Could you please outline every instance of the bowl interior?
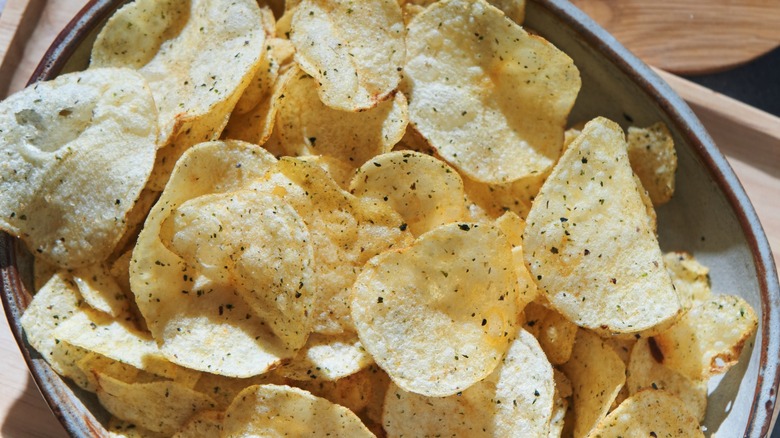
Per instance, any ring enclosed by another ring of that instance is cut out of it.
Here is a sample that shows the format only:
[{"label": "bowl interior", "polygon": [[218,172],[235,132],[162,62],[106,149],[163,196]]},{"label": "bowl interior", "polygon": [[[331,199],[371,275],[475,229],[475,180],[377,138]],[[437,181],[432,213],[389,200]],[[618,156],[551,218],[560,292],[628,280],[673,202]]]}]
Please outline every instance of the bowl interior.
[{"label": "bowl interior", "polygon": [[[710,385],[710,399],[705,423],[707,435],[730,436],[759,436],[768,434],[773,417],[778,375],[778,298],[777,276],[767,242],[750,203],[730,168],[686,105],[648,68],[627,52],[610,36],[569,3],[561,0],[537,0],[528,2],[525,26],[539,33],[571,56],[582,73],[583,88],[570,118],[571,122],[585,121],[597,116],[605,116],[623,125],[647,126],[661,120],[668,126],[674,137],[678,155],[677,188],[672,202],[658,209],[659,238],[663,250],[682,250],[690,252],[711,269],[713,292],[741,295],[757,310],[760,322],[757,336],[747,345],[738,366]],[[93,396],[63,382],[23,339],[19,318],[29,299],[24,284],[30,285],[31,273],[24,262],[26,254],[13,239],[4,234],[0,238],[0,260],[5,308],[14,332],[37,382],[49,404],[71,434],[76,436],[97,434],[108,417]],[[125,0],[100,0],[91,2],[57,39],[31,80],[49,79],[61,73],[87,68],[92,43],[106,19]]]}]

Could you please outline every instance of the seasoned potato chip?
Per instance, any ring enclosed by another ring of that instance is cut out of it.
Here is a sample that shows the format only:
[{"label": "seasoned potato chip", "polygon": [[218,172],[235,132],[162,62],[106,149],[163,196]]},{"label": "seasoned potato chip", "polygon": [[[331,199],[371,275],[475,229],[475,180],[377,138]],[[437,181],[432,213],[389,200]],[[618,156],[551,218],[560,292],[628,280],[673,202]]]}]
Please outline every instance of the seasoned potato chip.
[{"label": "seasoned potato chip", "polygon": [[628,162],[622,128],[602,117],[587,123],[581,135],[571,144],[541,189],[526,220],[527,224],[524,235],[524,254],[531,273],[553,306],[562,314],[577,324],[604,334],[641,332],[648,329],[659,330],[674,321],[681,311],[681,303],[664,266],[660,249],[637,188]]},{"label": "seasoned potato chip", "polygon": [[[664,390],[681,399],[685,405],[698,421],[703,421],[706,413],[707,399],[707,386],[706,381],[697,381],[691,380],[674,370],[659,362],[656,358],[658,351],[657,345],[651,345],[655,342],[651,337],[638,340],[631,353],[627,368],[626,386],[630,394],[633,395],[645,389],[657,389]],[[656,354],[652,353],[655,348]]]},{"label": "seasoned potato chip", "polygon": [[58,272],[39,290],[23,314],[21,320],[27,341],[49,364],[55,372],[71,379],[80,386],[85,388],[89,387],[88,379],[77,365],[78,360],[84,357],[88,352],[82,349],[60,341],[52,335],[59,325],[65,322],[78,312],[81,299],[77,288],[70,277],[65,272]]},{"label": "seasoned potato chip", "polygon": [[20,238],[35,255],[61,267],[72,268],[100,262],[111,253],[127,228],[126,217],[138,198],[151,172],[157,146],[156,112],[152,96],[144,78],[130,69],[95,69],[94,70],[63,75],[51,81],[38,83],[0,102],[0,152],[4,156],[0,166],[0,229]]},{"label": "seasoned potato chip", "polygon": [[638,176],[652,201],[653,205],[658,206],[664,204],[670,200],[674,192],[675,180],[675,174],[677,167],[677,158],[673,140],[671,134],[661,121],[647,128],[629,127],[627,132],[628,154],[631,166]]},{"label": "seasoned potato chip", "polygon": [[223,412],[233,401],[239,393],[250,386],[270,384],[285,384],[285,379],[274,372],[270,372],[264,374],[247,378],[237,378],[227,377],[209,373],[202,373],[194,388],[195,390],[210,396],[216,403],[216,407]]},{"label": "seasoned potato chip", "polygon": [[138,425],[151,431],[171,435],[181,428],[192,415],[201,410],[214,408],[215,404],[209,397],[173,381],[160,381],[144,383],[127,383],[104,374],[97,373],[98,386],[97,393],[98,398],[107,411],[118,418]]},{"label": "seasoned potato chip", "polygon": [[410,248],[384,253],[370,260],[358,277],[353,288],[352,313],[361,342],[397,385],[408,391],[429,396],[446,396],[462,391],[491,373],[499,362],[518,326],[518,297],[517,282],[510,246],[502,232],[490,225],[455,223],[442,226],[419,237]]},{"label": "seasoned potato chip", "polygon": [[284,90],[284,98],[280,100],[276,123],[279,139],[284,148],[284,155],[296,156],[307,155],[321,155],[330,156],[349,163],[354,167],[358,167],[374,156],[387,152],[403,137],[408,123],[408,108],[405,96],[399,92],[368,110],[360,112],[349,112],[328,107],[321,102],[317,94],[317,81],[309,75],[298,70],[287,83]]},{"label": "seasoned potato chip", "polygon": [[522,218],[526,218],[532,206],[533,201],[537,195],[549,173],[545,172],[526,177],[504,184],[489,184],[474,181],[468,178],[463,179],[466,192],[468,199],[478,205],[488,214],[493,217],[497,217],[507,212],[513,212]]},{"label": "seasoned potato chip", "polygon": [[430,156],[410,151],[397,151],[374,157],[358,169],[353,178],[350,187],[350,192],[358,196],[372,197],[385,201],[403,217],[412,233],[418,236],[437,227],[448,223],[465,220],[467,215],[462,181],[458,174],[447,164]]},{"label": "seasoned potato chip", "polygon": [[663,391],[657,390],[644,390],[627,399],[596,426],[589,436],[604,438],[642,438],[650,436],[663,437],[704,437],[697,420],[687,409],[685,403],[679,399]]},{"label": "seasoned potato chip", "polygon": [[138,239],[131,264],[131,284],[138,306],[162,352],[174,363],[198,370],[234,377],[248,377],[265,372],[279,364],[282,358],[294,355],[271,331],[266,322],[255,315],[244,299],[239,296],[235,285],[206,277],[199,270],[165,244],[171,236],[162,236],[163,223],[186,201],[202,196],[235,191],[264,175],[277,162],[271,155],[256,146],[240,142],[229,141],[204,143],[187,151],[177,165],[165,190],[150,214]]},{"label": "seasoned potato chip", "polygon": [[159,151],[150,187],[156,190],[162,189],[175,163],[184,151],[194,144],[218,138],[228,119],[229,114],[259,67],[265,52],[262,12],[255,0],[137,0],[125,5],[113,15],[102,29],[93,47],[90,67],[119,66],[135,68],[149,81],[159,113],[160,143],[165,146]]},{"label": "seasoned potato chip", "polygon": [[276,385],[259,385],[247,388],[238,395],[225,413],[221,436],[228,437],[251,436],[285,436],[294,431],[297,436],[318,437],[342,436],[347,437],[374,437],[354,413],[349,410],[301,389]]},{"label": "seasoned potato chip", "polygon": [[197,413],[188,420],[173,436],[173,438],[193,438],[216,437],[220,436],[220,432],[222,427],[222,422],[224,417],[224,413],[220,411],[205,410]]},{"label": "seasoned potato chip", "polygon": [[493,373],[458,394],[445,397],[430,397],[408,392],[393,384],[386,395],[383,425],[389,436],[535,437],[547,436],[553,407],[555,389],[552,366],[547,360],[537,341],[527,332],[520,330],[517,339],[511,343],[506,355]]},{"label": "seasoned potato chip", "polygon": [[103,264],[97,264],[75,269],[71,273],[73,279],[79,289],[80,294],[86,303],[91,307],[114,317],[128,314],[130,307],[129,300],[108,270]]},{"label": "seasoned potato chip", "polygon": [[296,48],[295,59],[304,71],[315,78],[319,85],[319,94],[323,103],[329,107],[346,111],[358,111],[372,108],[389,97],[399,84],[405,57],[404,41],[405,29],[400,8],[396,0],[364,0],[358,5],[350,0],[303,0],[297,7],[292,18],[290,39]]},{"label": "seasoned potato chip", "polygon": [[751,306],[742,297],[727,295],[715,295],[697,304],[669,329],[655,336],[654,340],[660,351],[663,364],[677,371],[692,380],[701,380],[727,371],[738,359],[746,341],[755,334],[758,324],[757,316]]},{"label": "seasoned potato chip", "polygon": [[412,237],[401,217],[388,206],[375,200],[358,198],[341,189],[335,181],[319,166],[303,160],[288,157],[280,160],[277,169],[278,173],[262,184],[256,190],[266,190],[280,196],[300,213],[310,230],[313,241],[317,282],[317,304],[314,311],[313,331],[325,334],[337,334],[347,331],[355,331],[350,312],[350,291],[355,278],[369,258],[391,248],[404,247],[411,243]]},{"label": "seasoned potato chip", "polygon": [[550,420],[550,430],[548,436],[550,438],[559,438],[563,436],[571,436],[571,434],[564,435],[564,430],[566,415],[569,409],[569,399],[572,394],[572,390],[571,383],[566,375],[556,369],[553,369],[555,385],[555,393],[553,411]]},{"label": "seasoned potato chip", "polygon": [[310,313],[314,306],[316,283],[314,276],[312,239],[303,220],[294,209],[275,196],[244,189],[229,192],[204,195],[188,200],[177,206],[163,223],[161,236],[170,249],[193,267],[197,273],[194,279],[196,287],[201,281],[226,282],[234,287],[256,315],[260,317],[287,346],[296,349],[302,347],[310,331],[311,322]]},{"label": "seasoned potato chip", "polygon": [[333,381],[315,380],[297,380],[289,382],[290,385],[306,390],[318,397],[324,398],[334,403],[347,408],[355,413],[360,412],[368,406],[370,395],[373,390],[372,385],[371,372],[367,370],[363,370],[354,374]]},{"label": "seasoned potato chip", "polygon": [[415,17],[409,25],[407,44],[407,63],[404,71],[409,100],[410,120],[441,156],[473,180],[488,183],[506,183],[546,171],[556,162],[562,148],[565,123],[580,87],[579,72],[569,57],[542,38],[530,35],[518,25],[505,18],[502,12],[484,1],[452,0],[437,2]]},{"label": "seasoned potato chip", "polygon": [[157,432],[154,432],[139,426],[135,423],[122,420],[112,416],[109,420],[106,428],[109,438],[164,438],[169,435]]},{"label": "seasoned potato chip", "polygon": [[321,155],[310,155],[306,156],[298,157],[299,160],[305,162],[314,164],[325,170],[328,175],[335,181],[342,190],[348,191],[349,189],[350,183],[355,171],[354,167],[343,161],[332,157]]},{"label": "seasoned potato chip", "polygon": [[339,335],[328,335],[314,334],[309,337],[306,345],[300,350],[290,363],[277,370],[279,374],[290,379],[302,381],[330,381],[337,380],[358,372],[374,362],[372,357],[365,351],[356,334],[347,332]]},{"label": "seasoned potato chip", "polygon": [[565,318],[553,309],[549,309],[543,305],[533,302],[524,307],[526,317],[525,328],[536,337],[550,362],[555,365],[559,365],[568,361],[571,355],[578,329],[577,326]]},{"label": "seasoned potato chip", "polygon": [[691,254],[684,252],[670,252],[665,254],[663,258],[665,266],[670,273],[673,283],[680,296],[691,303],[699,303],[705,301],[712,295],[709,274],[709,268],[699,263]]},{"label": "seasoned potato chip", "polygon": [[507,237],[513,247],[522,246],[522,235],[526,225],[525,221],[516,214],[512,212],[508,211],[495,220],[495,224]]},{"label": "seasoned potato chip", "polygon": [[571,356],[568,362],[563,365],[562,369],[571,382],[573,393],[572,405],[576,416],[573,432],[575,438],[585,437],[598,422],[605,417],[615,398],[625,382],[625,365],[612,348],[596,335],[586,330],[579,329]]},{"label": "seasoned potato chip", "polygon": [[96,392],[98,385],[97,374],[100,373],[128,383],[137,382],[145,377],[140,377],[144,372],[135,367],[109,358],[100,354],[92,352],[88,352],[76,362],[77,367],[83,372],[87,380],[88,386],[84,388],[92,392]]}]

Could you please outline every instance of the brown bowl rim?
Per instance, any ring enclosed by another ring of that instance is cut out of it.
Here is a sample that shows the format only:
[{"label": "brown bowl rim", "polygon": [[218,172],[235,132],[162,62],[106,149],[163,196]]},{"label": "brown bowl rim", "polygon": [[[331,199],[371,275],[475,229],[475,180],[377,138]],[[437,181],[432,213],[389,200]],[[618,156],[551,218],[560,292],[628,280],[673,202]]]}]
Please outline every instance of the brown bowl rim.
[{"label": "brown bowl rim", "polygon": [[[780,369],[776,354],[780,349],[780,324],[770,325],[771,320],[780,321],[780,289],[776,267],[768,241],[752,204],[732,169],[703,126],[685,102],[649,67],[636,57],[589,17],[565,0],[531,0],[560,18],[588,44],[603,54],[655,101],[689,143],[736,214],[749,246],[755,264],[761,296],[761,323],[760,367],[755,387],[756,397],[750,409],[745,437],[768,437],[775,420],[775,401],[780,378]],[[15,238],[0,232],[0,283],[3,289],[1,296],[11,330],[35,381],[49,407],[71,436],[104,435],[102,426],[86,408],[64,409],[69,405],[79,404],[60,377],[42,359],[33,357],[24,338],[19,318],[29,299],[20,277],[16,263]],[[27,84],[56,77],[78,46],[99,23],[109,17],[125,0],[91,0],[55,39]],[[21,291],[22,295],[12,296],[8,291]]]}]

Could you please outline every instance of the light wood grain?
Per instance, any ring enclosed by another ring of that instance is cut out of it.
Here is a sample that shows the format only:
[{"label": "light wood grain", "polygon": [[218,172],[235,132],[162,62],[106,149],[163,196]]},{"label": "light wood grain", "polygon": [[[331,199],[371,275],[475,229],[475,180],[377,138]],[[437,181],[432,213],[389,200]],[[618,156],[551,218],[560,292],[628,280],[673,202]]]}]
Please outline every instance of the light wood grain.
[{"label": "light wood grain", "polygon": [[747,62],[780,45],[780,4],[775,0],[714,1],[710,0],[572,0],[572,2],[612,34],[620,42],[646,62],[662,69],[680,74],[692,74],[719,71]]},{"label": "light wood grain", "polygon": [[26,41],[35,28],[45,4],[45,0],[9,0],[5,5],[0,16],[0,96],[5,95],[17,66],[21,60]]}]

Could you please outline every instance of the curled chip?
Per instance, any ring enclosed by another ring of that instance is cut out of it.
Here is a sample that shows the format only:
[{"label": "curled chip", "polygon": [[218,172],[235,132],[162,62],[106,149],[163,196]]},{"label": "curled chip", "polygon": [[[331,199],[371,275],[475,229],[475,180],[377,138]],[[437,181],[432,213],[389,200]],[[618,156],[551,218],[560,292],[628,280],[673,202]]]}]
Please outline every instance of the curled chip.
[{"label": "curled chip", "polygon": [[695,438],[704,437],[697,420],[687,409],[686,405],[680,399],[660,390],[649,389],[640,392],[628,398],[597,425],[588,436],[608,438],[631,437],[688,437]]},{"label": "curled chip", "polygon": [[292,20],[290,38],[296,49],[295,59],[303,70],[315,78],[320,85],[319,94],[322,101],[327,106],[346,111],[358,111],[372,108],[389,97],[399,84],[405,57],[404,39],[405,31],[400,8],[396,0],[365,0],[357,4],[350,0],[304,0],[296,7]]},{"label": "curled chip", "polygon": [[155,190],[162,189],[176,161],[186,149],[195,144],[218,138],[228,120],[229,114],[254,75],[264,55],[264,42],[266,33],[262,27],[263,19],[261,10],[255,0],[137,0],[124,6],[113,15],[102,29],[93,47],[90,67],[119,66],[135,68],[149,81],[159,113],[161,147],[151,183]]},{"label": "curled chip", "polygon": [[572,404],[576,417],[573,428],[575,437],[584,437],[600,420],[604,418],[625,382],[625,365],[615,351],[604,341],[590,331],[579,329],[571,357],[561,368],[572,384]]},{"label": "curled chip", "polygon": [[666,127],[661,121],[649,127],[645,128],[629,127],[627,134],[629,161],[648,193],[653,205],[657,206],[664,204],[670,200],[674,192],[675,182],[675,174],[677,167],[677,158],[672,136]]},{"label": "curled chip", "polygon": [[442,157],[474,181],[489,183],[506,183],[544,172],[555,164],[563,145],[565,123],[581,84],[578,70],[568,56],[540,37],[530,35],[519,26],[506,18],[502,12],[484,1],[451,0],[435,3],[410,21],[407,42],[407,64],[404,70],[410,110],[410,120]]},{"label": "curled chip", "polygon": [[[276,163],[275,158],[256,146],[240,142],[227,141],[203,143],[187,151],[177,165],[165,190],[149,215],[134,250],[130,268],[130,280],[137,304],[162,352],[174,363],[198,370],[234,377],[247,377],[260,374],[279,364],[283,357],[290,357],[294,354],[272,333],[268,322],[254,314],[249,304],[238,294],[237,285],[204,275],[203,265],[170,247],[175,230],[162,226],[176,210],[189,200],[209,195],[230,193],[248,186],[249,182],[261,177]],[[284,296],[290,285],[277,285]],[[210,232],[218,234],[219,226]]]},{"label": "curled chip", "polygon": [[376,155],[388,152],[404,135],[408,121],[408,110],[406,98],[402,93],[396,93],[387,100],[368,110],[360,112],[348,112],[331,108],[322,103],[317,94],[317,83],[315,79],[296,68],[292,78],[286,84],[284,91],[284,99],[280,100],[275,128],[280,141],[284,148],[283,153],[290,156],[321,155],[333,157],[357,167]]},{"label": "curled chip", "polygon": [[39,83],[11,96],[0,104],[0,152],[4,158],[0,165],[0,228],[24,241],[31,252],[51,263],[68,268],[79,267],[99,262],[109,256],[127,228],[126,217],[138,198],[152,170],[157,146],[156,111],[152,95],[143,77],[128,69],[110,68],[63,75],[51,81]]},{"label": "curled chip", "polygon": [[699,303],[708,299],[712,295],[710,283],[709,269],[697,261],[691,254],[684,252],[670,252],[663,255],[663,260],[665,265],[671,276],[673,283],[681,298],[691,303]]},{"label": "curled chip", "polygon": [[578,325],[606,334],[639,332],[650,329],[659,331],[673,322],[681,313],[681,303],[664,266],[661,251],[629,164],[622,128],[607,119],[597,118],[585,125],[582,132],[566,151],[541,189],[526,220],[527,224],[524,234],[524,254],[529,270],[556,310]]},{"label": "curled chip", "polygon": [[280,436],[289,435],[293,430],[297,436],[319,437],[337,436],[350,437],[374,437],[354,413],[348,409],[300,389],[282,385],[255,385],[247,388],[237,395],[234,401],[225,412],[221,436]]},{"label": "curled chip", "polygon": [[755,334],[758,324],[758,319],[752,307],[740,297],[728,295],[715,295],[697,304],[669,329],[654,337],[662,357],[662,363],[693,380],[704,379],[727,371],[738,359],[746,341]]},{"label": "curled chip", "polygon": [[290,363],[280,368],[277,372],[287,378],[300,381],[334,381],[351,375],[373,364],[373,359],[362,346],[356,334],[346,332],[339,335],[324,335],[315,333],[310,336],[305,346],[300,350]]},{"label": "curled chip", "polygon": [[387,392],[384,406],[383,425],[389,436],[460,436],[535,437],[546,436],[553,411],[555,388],[553,377],[553,369],[533,336],[524,330],[520,330],[517,339],[512,342],[502,362],[489,376],[457,394],[446,397],[429,397],[408,392],[393,384]]},{"label": "curled chip", "polygon": [[490,374],[500,361],[518,327],[518,288],[511,248],[504,235],[492,225],[454,223],[442,226],[422,235],[409,248],[384,253],[371,259],[366,265],[353,286],[352,315],[362,344],[399,387],[411,392],[431,396],[448,396],[463,390]]},{"label": "curled chip", "polygon": [[[657,359],[657,345],[650,346],[655,342],[652,338],[644,338],[637,341],[631,352],[627,367],[627,375],[626,384],[629,394],[633,395],[645,389],[657,389],[664,390],[680,398],[691,413],[701,422],[705,417],[707,404],[707,383],[703,380],[694,381],[661,363]],[[656,351],[655,356],[652,350]]]},{"label": "curled chip", "polygon": [[402,215],[413,235],[420,235],[443,224],[464,220],[467,215],[464,199],[463,183],[458,174],[444,162],[428,155],[410,151],[398,151],[374,157],[359,168],[351,182],[350,191],[357,196],[371,197],[385,201]]}]

